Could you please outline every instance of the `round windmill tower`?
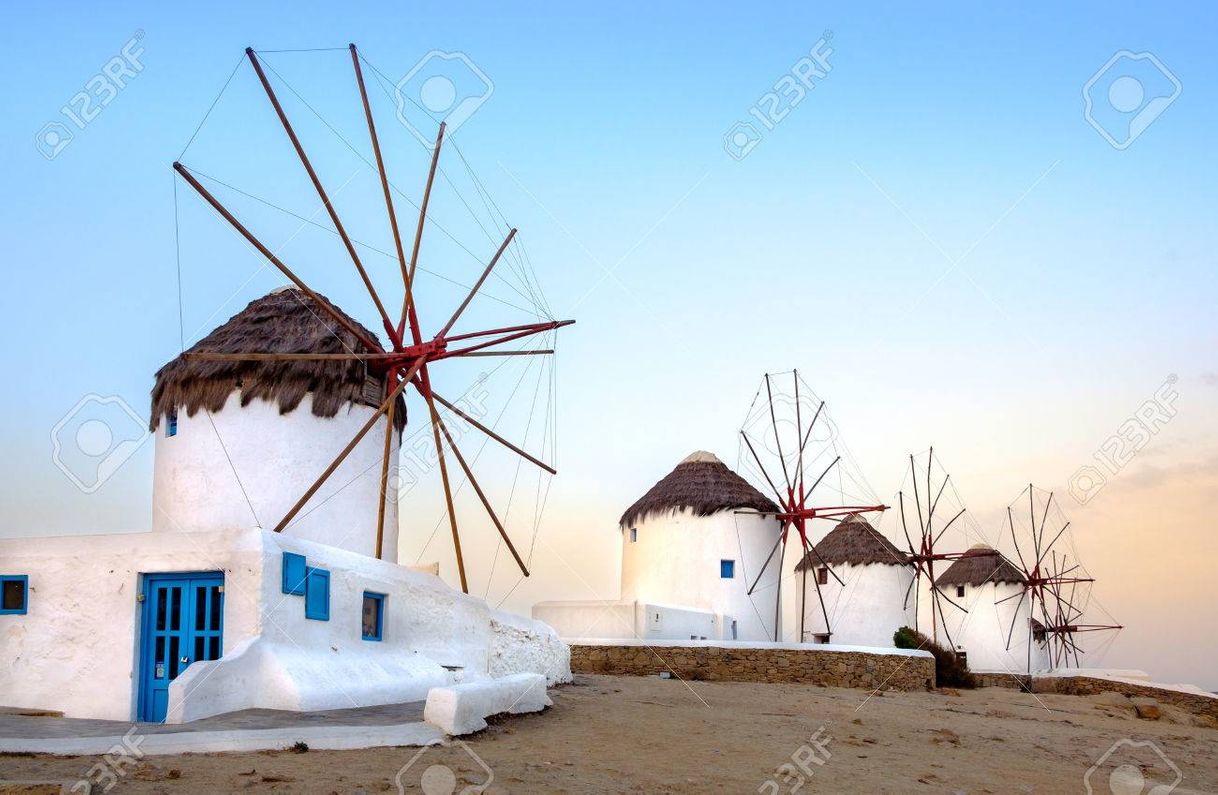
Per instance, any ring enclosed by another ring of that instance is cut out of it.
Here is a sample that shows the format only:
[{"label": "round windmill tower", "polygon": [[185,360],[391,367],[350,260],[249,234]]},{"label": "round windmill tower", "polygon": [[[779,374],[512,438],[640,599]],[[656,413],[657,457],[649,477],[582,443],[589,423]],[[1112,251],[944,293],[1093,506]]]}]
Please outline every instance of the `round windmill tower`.
[{"label": "round windmill tower", "polygon": [[[910,624],[912,611],[903,600],[915,577],[907,556],[862,516],[852,514],[841,521],[794,565],[794,590],[784,606],[784,641],[885,647],[891,646],[893,634],[900,627]],[[841,579],[830,577],[830,567]]]},{"label": "round windmill tower", "polygon": [[[749,597],[750,578],[762,570],[765,559],[779,533],[778,506],[709,452],[694,451],[623,513],[620,522],[623,540],[621,599],[707,609],[721,616],[723,639],[771,640],[778,595],[778,569],[772,566],[756,593]],[[753,513],[740,515],[742,509]]]},{"label": "round windmill tower", "polygon": [[[257,300],[158,371],[152,395],[151,429],[155,434],[154,531],[207,531],[273,525],[288,511],[366,422],[375,416],[386,391],[385,375],[375,376],[363,361],[341,358],[275,359],[276,354],[342,356],[360,344],[355,335],[330,316],[335,311],[372,340],[377,337],[321,295],[315,300],[294,287],[283,287]],[[288,525],[292,535],[375,557],[383,440],[369,435],[353,449],[312,504]],[[397,562],[397,504],[391,492],[383,502],[384,518],[380,557]],[[398,395],[389,457],[395,459],[406,417],[404,399]],[[241,358],[205,358],[201,355],[237,355]]]}]

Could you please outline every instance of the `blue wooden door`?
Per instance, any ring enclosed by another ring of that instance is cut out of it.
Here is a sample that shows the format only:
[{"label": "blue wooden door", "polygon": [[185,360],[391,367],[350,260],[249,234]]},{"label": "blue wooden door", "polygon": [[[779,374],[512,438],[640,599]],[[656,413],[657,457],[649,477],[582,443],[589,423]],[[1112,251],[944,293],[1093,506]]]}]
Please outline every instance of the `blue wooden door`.
[{"label": "blue wooden door", "polygon": [[151,574],[145,576],[140,661],[139,720],[161,722],[166,716],[169,684],[193,662],[220,659],[222,652],[223,603],[223,573],[216,573],[176,574]]}]

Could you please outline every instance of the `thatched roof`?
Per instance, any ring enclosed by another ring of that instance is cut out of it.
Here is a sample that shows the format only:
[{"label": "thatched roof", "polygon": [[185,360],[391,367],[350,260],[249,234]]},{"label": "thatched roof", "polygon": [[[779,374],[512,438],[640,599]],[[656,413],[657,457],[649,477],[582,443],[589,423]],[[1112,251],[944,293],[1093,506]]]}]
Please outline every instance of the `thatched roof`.
[{"label": "thatched roof", "polygon": [[808,552],[796,565],[796,570],[801,571],[811,566],[821,565],[821,561],[830,565],[864,565],[871,564],[904,565],[908,564],[908,555],[902,552],[864,518],[856,514],[851,514],[841,521],[818,543],[814,545],[815,554]]},{"label": "thatched roof", "polygon": [[[189,417],[202,409],[211,412],[219,411],[233,392],[240,392],[242,407],[259,398],[277,404],[282,415],[297,408],[307,393],[312,395],[312,414],[321,417],[332,417],[351,404],[378,407],[384,398],[384,377],[370,376],[364,363],[356,361],[319,360],[297,361],[224,361],[189,359],[180,355],[157,371],[153,390],[150,429],[155,430],[162,416],[184,409]],[[243,353],[332,353],[363,352],[365,347],[327,312],[304,293],[293,287],[277,289],[253,302],[190,348],[188,352]],[[346,315],[324,296],[318,296],[376,342],[377,336]],[[400,396],[394,419],[399,432],[405,425],[405,406]]]},{"label": "thatched roof", "polygon": [[969,585],[979,586],[988,582],[1024,584],[1025,579],[1019,569],[1004,556],[989,546],[980,544],[971,548],[960,558],[953,562],[943,574],[937,578],[936,585],[941,586]]},{"label": "thatched roof", "polygon": [[658,482],[645,494],[625,511],[620,520],[621,527],[631,526],[639,519],[673,510],[688,509],[698,516],[705,516],[727,509],[746,509],[774,513],[779,510],[778,506],[709,452],[697,451],[684,459],[675,469]]}]

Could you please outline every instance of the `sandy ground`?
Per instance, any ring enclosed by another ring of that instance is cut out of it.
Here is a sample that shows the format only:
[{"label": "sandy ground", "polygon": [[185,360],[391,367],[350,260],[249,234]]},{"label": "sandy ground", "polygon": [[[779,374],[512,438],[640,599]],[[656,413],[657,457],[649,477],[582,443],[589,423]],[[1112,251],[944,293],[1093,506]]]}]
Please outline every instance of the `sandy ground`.
[{"label": "sandy ground", "polygon": [[[1116,749],[1090,777],[1094,792],[1105,793],[1121,782],[1148,786],[1115,791],[1142,792],[1175,781],[1174,764],[1184,779],[1173,792],[1218,792],[1218,730],[1167,707],[1158,721],[1139,719],[1128,702],[1112,697],[1037,696],[1004,689],[871,694],[862,691],[794,685],[690,682],[652,678],[579,676],[575,684],[553,690],[554,707],[541,714],[497,720],[487,731],[447,747],[150,757],[128,772],[110,792],[396,792],[399,780],[407,792],[449,793],[493,778],[487,792],[847,792],[1006,793],[1083,792],[1088,769],[1117,743]],[[72,780],[98,761],[92,758],[0,755],[0,780]]]}]

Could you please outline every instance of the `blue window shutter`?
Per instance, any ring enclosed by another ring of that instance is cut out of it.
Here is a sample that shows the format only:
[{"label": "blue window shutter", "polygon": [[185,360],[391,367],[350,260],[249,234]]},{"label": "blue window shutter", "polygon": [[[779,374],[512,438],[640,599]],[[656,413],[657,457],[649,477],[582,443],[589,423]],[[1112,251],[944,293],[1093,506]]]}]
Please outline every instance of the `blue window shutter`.
[{"label": "blue window shutter", "polygon": [[29,590],[28,585],[28,575],[0,575],[0,615],[25,615],[28,611]]},{"label": "blue window shutter", "polygon": [[725,560],[721,560],[721,578],[729,579],[734,577],[734,560]]},{"label": "blue window shutter", "polygon": [[283,594],[305,595],[306,561],[305,556],[289,552],[284,552],[282,563],[282,590]]},{"label": "blue window shutter", "polygon": [[328,570],[306,567],[306,575],[305,614],[307,619],[328,621],[330,617],[330,574]]}]

